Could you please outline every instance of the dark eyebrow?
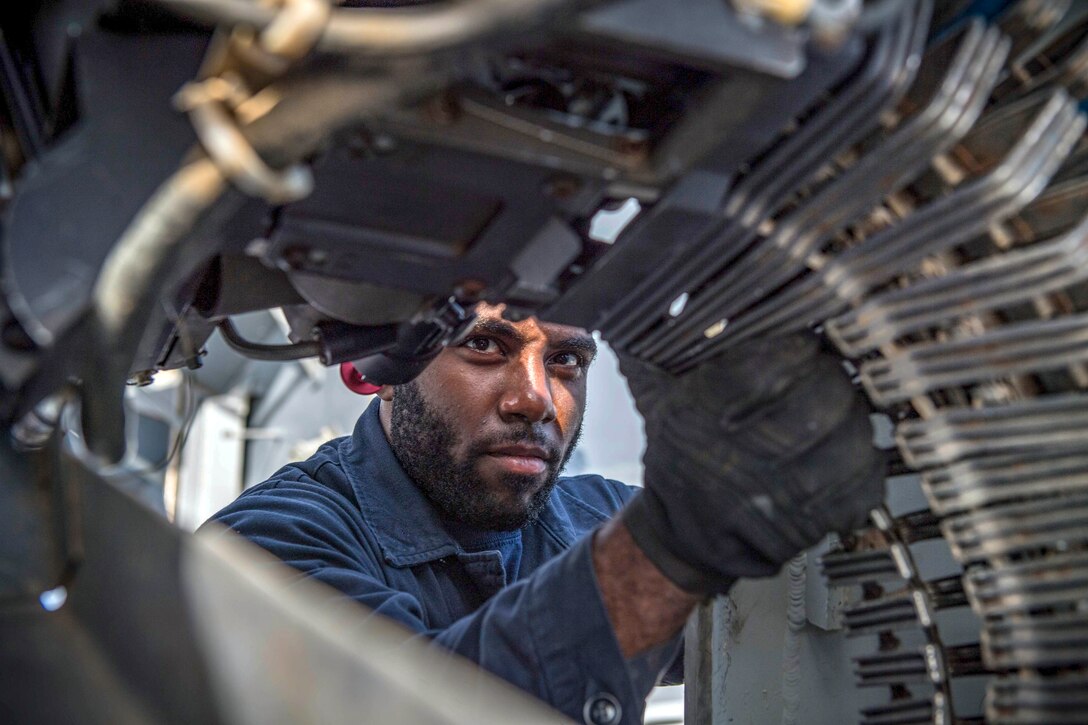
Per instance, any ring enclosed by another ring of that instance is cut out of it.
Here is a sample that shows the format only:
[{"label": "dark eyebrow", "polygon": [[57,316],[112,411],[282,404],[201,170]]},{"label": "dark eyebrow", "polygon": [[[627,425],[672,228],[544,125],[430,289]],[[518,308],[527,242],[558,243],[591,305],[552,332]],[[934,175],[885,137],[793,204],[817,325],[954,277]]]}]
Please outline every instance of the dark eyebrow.
[{"label": "dark eyebrow", "polygon": [[[524,337],[512,323],[502,319],[489,318],[477,320],[470,335],[475,334],[488,334],[513,340],[519,343],[524,343]],[[597,354],[598,347],[591,335],[574,335],[558,340],[549,346],[583,353],[591,362]]]},{"label": "dark eyebrow", "polygon": [[519,342],[524,342],[524,338],[517,329],[508,321],[501,319],[487,318],[489,319],[477,319],[470,334],[487,334],[514,339]]}]

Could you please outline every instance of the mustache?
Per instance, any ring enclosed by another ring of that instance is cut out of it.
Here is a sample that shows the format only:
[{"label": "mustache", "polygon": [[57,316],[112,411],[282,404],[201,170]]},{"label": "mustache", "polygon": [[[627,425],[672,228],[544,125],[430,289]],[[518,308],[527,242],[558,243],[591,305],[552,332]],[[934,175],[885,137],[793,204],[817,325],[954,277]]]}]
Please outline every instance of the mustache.
[{"label": "mustache", "polygon": [[471,452],[474,457],[484,455],[490,450],[501,446],[522,444],[538,446],[546,452],[548,464],[553,464],[559,461],[562,454],[557,443],[541,431],[533,428],[520,427],[498,434],[492,435],[478,441],[472,446]]}]

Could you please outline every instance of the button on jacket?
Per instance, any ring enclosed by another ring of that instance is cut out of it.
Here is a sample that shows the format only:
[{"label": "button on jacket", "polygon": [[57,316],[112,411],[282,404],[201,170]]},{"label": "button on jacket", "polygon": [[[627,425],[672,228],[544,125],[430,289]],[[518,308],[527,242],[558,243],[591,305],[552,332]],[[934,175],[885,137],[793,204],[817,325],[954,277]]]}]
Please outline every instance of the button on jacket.
[{"label": "button on jacket", "polygon": [[[266,481],[246,491],[214,518],[297,569],[486,668],[579,721],[591,716],[602,697],[618,703],[617,721],[639,723],[645,697],[662,667],[676,653],[675,643],[625,662],[607,618],[592,568],[589,533],[633,496],[636,489],[598,476],[561,477],[537,521],[520,530],[520,548],[508,535],[499,540],[453,533],[396,461],[380,423],[376,399],[359,419],[353,435],[325,443],[311,459],[284,467]],[[507,582],[509,568],[518,580]]]}]

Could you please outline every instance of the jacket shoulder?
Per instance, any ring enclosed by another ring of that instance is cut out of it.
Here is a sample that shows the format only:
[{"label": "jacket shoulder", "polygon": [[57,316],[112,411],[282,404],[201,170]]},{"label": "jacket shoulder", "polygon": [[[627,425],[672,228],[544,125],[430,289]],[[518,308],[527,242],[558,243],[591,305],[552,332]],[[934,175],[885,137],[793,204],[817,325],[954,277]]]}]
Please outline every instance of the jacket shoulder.
[{"label": "jacket shoulder", "polygon": [[594,474],[585,474],[576,476],[562,477],[558,480],[556,488],[560,499],[568,508],[579,508],[596,515],[599,520],[611,518],[615,514],[636,494],[639,488]]},{"label": "jacket shoulder", "polygon": [[218,521],[245,535],[254,527],[263,528],[274,523],[284,528],[301,521],[318,522],[327,527],[356,529],[363,523],[350,483],[340,465],[334,441],[329,441],[310,459],[285,465],[266,480],[242,492],[237,499],[213,516],[211,520]]}]

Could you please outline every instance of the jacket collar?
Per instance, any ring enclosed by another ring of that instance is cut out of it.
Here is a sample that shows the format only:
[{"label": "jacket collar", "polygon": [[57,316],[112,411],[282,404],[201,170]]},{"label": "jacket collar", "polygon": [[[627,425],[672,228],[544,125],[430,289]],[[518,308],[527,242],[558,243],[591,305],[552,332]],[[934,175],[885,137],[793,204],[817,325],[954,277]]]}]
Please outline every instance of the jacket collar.
[{"label": "jacket collar", "polygon": [[[400,567],[407,567],[453,555],[463,555],[464,551],[444,527],[438,513],[401,467],[387,440],[379,418],[379,400],[375,398],[358,420],[352,436],[341,443],[340,452],[344,470],[350,481],[362,514],[376,538],[387,563]],[[561,512],[557,488],[553,492],[537,523],[523,530],[523,536],[530,535],[539,527],[548,533],[565,549],[576,539],[568,517]]]}]

